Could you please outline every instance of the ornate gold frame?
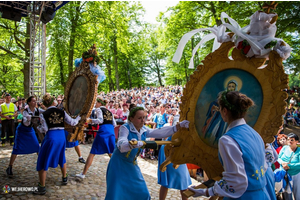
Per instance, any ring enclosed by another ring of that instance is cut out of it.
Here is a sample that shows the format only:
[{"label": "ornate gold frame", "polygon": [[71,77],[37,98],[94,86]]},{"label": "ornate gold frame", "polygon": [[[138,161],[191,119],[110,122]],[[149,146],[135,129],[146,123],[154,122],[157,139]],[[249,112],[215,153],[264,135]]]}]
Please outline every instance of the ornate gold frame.
[{"label": "ornate gold frame", "polygon": [[[241,51],[236,49],[233,42],[225,42],[216,51],[207,55],[203,61],[203,65],[199,65],[193,75],[190,76],[190,80],[187,84],[183,92],[182,103],[180,106],[180,121],[187,119],[190,123],[189,129],[181,129],[173,136],[172,141],[180,141],[182,145],[178,146],[166,145],[165,152],[167,159],[160,167],[163,172],[166,166],[171,162],[176,165],[186,163],[192,163],[201,167],[207,174],[210,179],[222,175],[223,168],[218,158],[218,149],[209,146],[202,141],[198,135],[196,129],[194,119],[196,104],[199,96],[206,83],[217,73],[226,69],[240,69],[250,73],[258,80],[262,88],[263,94],[263,104],[257,121],[254,128],[262,137],[265,143],[269,143],[273,141],[276,134],[279,128],[283,123],[283,117],[285,110],[287,94],[282,90],[288,87],[288,77],[284,72],[282,62],[282,58],[274,51],[270,52],[268,64],[265,68],[258,69],[266,63],[266,58],[248,58],[241,53]],[[232,48],[232,59],[234,60],[229,59],[229,53]]]},{"label": "ornate gold frame", "polygon": [[73,141],[79,140],[83,141],[84,140],[84,136],[83,131],[86,120],[90,115],[92,111],[93,107],[95,103],[97,92],[97,75],[95,75],[91,72],[89,64],[86,62],[82,62],[78,68],[76,68],[74,72],[70,76],[66,85],[64,99],[64,106],[65,110],[72,118],[76,118],[78,116],[76,115],[71,115],[68,109],[69,109],[67,105],[69,105],[69,94],[73,84],[77,77],[82,76],[83,76],[87,79],[88,85],[88,93],[86,99],[86,100],[82,109],[78,115],[82,118],[81,119],[78,124],[74,127],[67,124],[65,124],[65,128],[69,133],[68,141]]}]

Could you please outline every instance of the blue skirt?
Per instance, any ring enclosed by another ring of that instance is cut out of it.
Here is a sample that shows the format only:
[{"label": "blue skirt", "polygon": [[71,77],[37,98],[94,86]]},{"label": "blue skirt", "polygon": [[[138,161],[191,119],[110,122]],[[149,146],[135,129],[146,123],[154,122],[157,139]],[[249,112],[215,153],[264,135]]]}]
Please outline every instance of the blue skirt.
[{"label": "blue skirt", "polygon": [[50,130],[47,132],[45,137],[41,145],[41,148],[38,156],[37,165],[37,171],[43,170],[47,171],[49,167],[54,168],[58,167],[58,163],[62,168],[66,162],[65,153],[65,149],[66,143],[64,130],[62,129],[58,129],[60,130]]},{"label": "blue skirt", "polygon": [[[161,172],[158,167],[158,184],[159,184],[167,188],[171,188],[180,190],[184,190],[188,188],[188,186],[192,184],[191,180],[186,164],[178,165],[180,166],[176,169],[173,168],[173,164],[171,162],[167,167],[166,171],[165,172]],[[164,162],[166,158],[165,156],[164,149],[165,145],[164,145],[160,148],[158,162],[158,166],[159,166]]]},{"label": "blue skirt", "polygon": [[98,154],[113,153],[113,152],[115,148],[115,141],[114,126],[111,124],[102,124],[104,125],[100,125],[100,127],[94,140],[91,151],[89,152],[92,154]]},{"label": "blue skirt", "polygon": [[34,130],[32,127],[28,127],[21,124],[19,124],[16,130],[15,139],[12,154],[28,154],[35,153],[39,152],[40,146]]},{"label": "blue skirt", "polygon": [[69,142],[67,138],[69,133],[65,130],[65,134],[66,144],[66,148],[72,148],[79,145],[79,144],[78,140],[74,142]]},{"label": "blue skirt", "polygon": [[106,177],[107,190],[105,200],[149,200],[151,199],[149,191],[148,192],[147,186],[140,169],[138,165],[131,162],[125,157],[121,155],[120,151],[116,148],[110,160],[107,168]]}]

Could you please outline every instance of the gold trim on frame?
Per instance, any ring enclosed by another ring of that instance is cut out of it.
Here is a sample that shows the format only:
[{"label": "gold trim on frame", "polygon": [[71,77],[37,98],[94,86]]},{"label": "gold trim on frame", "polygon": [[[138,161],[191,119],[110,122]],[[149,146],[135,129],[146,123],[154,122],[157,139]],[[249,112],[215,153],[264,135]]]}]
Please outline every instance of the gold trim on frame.
[{"label": "gold trim on frame", "polygon": [[[187,84],[183,92],[182,103],[180,106],[180,121],[185,120],[190,120],[189,129],[182,128],[172,136],[172,141],[177,140],[182,141],[180,146],[165,145],[166,161],[160,165],[160,169],[165,171],[165,167],[171,162],[176,165],[186,163],[192,163],[198,165],[205,171],[209,178],[213,178],[222,175],[223,168],[218,158],[218,149],[211,147],[203,142],[197,133],[195,125],[195,111],[197,101],[205,84],[218,72],[228,69],[238,69],[243,70],[251,74],[257,79],[261,86],[263,94],[263,98],[262,107],[257,121],[253,128],[261,135],[265,143],[272,143],[279,128],[283,123],[283,116],[285,112],[287,93],[283,91],[288,85],[288,77],[284,72],[282,62],[282,58],[274,51],[270,52],[268,64],[265,68],[261,67],[266,63],[266,58],[248,58],[242,54],[240,50],[236,49],[233,42],[225,42],[215,52],[208,54],[202,62],[204,64],[198,66],[194,73],[190,76],[190,80]],[[229,53],[232,48],[232,59],[229,58]]]},{"label": "gold trim on frame", "polygon": [[[74,72],[70,76],[66,85],[64,99],[64,106],[65,110],[72,118],[76,118],[79,115],[81,118],[78,124],[74,127],[69,125],[65,123],[65,128],[69,133],[68,141],[72,142],[73,141],[79,140],[83,141],[84,139],[84,135],[83,131],[86,120],[90,115],[94,106],[96,98],[97,92],[97,86],[98,84],[97,79],[97,75],[95,75],[91,72],[90,68],[89,63],[85,62],[81,62],[80,66],[76,68]],[[72,115],[70,114],[68,104],[69,106],[69,94],[73,84],[77,77],[78,78],[79,77],[82,76],[86,78],[88,85],[88,91],[86,99],[84,105],[82,109],[78,115]]]}]

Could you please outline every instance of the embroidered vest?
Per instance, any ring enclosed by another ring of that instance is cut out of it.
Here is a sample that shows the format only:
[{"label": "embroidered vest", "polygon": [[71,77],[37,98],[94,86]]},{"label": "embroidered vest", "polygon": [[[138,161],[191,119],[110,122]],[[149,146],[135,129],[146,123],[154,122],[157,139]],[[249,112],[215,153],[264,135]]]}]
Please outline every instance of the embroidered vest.
[{"label": "embroidered vest", "polygon": [[[10,116],[11,114],[11,116],[15,113],[14,108],[14,104],[12,103],[9,104],[9,110],[7,107],[5,101],[2,105],[1,103],[2,115],[6,116]],[[8,120],[5,118],[1,118],[1,120]],[[14,119],[14,117],[10,118],[13,119]]]},{"label": "embroidered vest", "polygon": [[[31,113],[29,113],[29,109],[27,108],[24,110],[26,111],[30,114],[28,115],[35,116],[39,116],[39,111],[36,107],[33,114]],[[22,123],[23,126],[27,126],[23,123],[23,119],[24,119],[23,117],[21,124]],[[29,126],[32,126],[32,124],[33,126],[32,121]]]},{"label": "embroidered vest", "polygon": [[266,184],[266,180],[264,172],[265,152],[264,143],[260,135],[253,129],[249,125],[245,124],[243,125],[237,126],[229,130],[225,135],[229,136],[235,140],[239,146],[243,154],[242,157],[244,161],[245,169],[247,175],[248,181],[248,186],[247,190],[257,190],[263,188]]},{"label": "embroidered vest", "polygon": [[56,108],[49,108],[51,109],[47,109],[43,114],[43,115],[48,127],[48,129],[58,127],[64,127],[64,119],[65,115],[64,111]]},{"label": "embroidered vest", "polygon": [[[141,148],[137,148],[133,149],[128,152],[121,153],[119,149],[115,147],[114,154],[118,154],[120,155],[119,157],[125,160],[128,162],[132,163],[137,164],[136,161],[137,158],[141,152]],[[125,123],[127,124],[122,125],[125,126],[129,131],[128,137],[128,141],[129,141],[134,138],[137,140],[139,140],[137,134],[133,132],[132,131],[134,130],[130,130],[130,128],[129,124]],[[141,136],[141,140],[144,141],[146,140],[146,132],[144,132]]]},{"label": "embroidered vest", "polygon": [[112,113],[107,109],[102,107],[100,108],[103,114],[103,123],[101,124],[113,124],[113,117]]}]

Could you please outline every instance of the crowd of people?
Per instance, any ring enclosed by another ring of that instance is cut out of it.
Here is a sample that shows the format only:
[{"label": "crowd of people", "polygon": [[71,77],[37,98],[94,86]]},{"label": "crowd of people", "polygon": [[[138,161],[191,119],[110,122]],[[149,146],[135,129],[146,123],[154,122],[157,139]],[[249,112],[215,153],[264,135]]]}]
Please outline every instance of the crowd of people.
[{"label": "crowd of people", "polygon": [[[137,164],[137,156],[148,157],[152,159],[158,159],[160,164],[165,160],[163,145],[160,150],[153,140],[171,140],[173,134],[180,129],[189,127],[189,121],[179,122],[179,116],[182,91],[182,86],[169,86],[165,87],[151,87],[135,88],[128,90],[115,91],[108,93],[101,92],[97,94],[96,103],[91,115],[86,122],[96,128],[97,133],[93,139],[93,144],[86,162],[81,155],[78,141],[72,142],[66,140],[68,133],[64,128],[64,123],[75,125],[80,121],[80,115],[75,119],[71,118],[64,110],[64,95],[54,96],[47,94],[41,99],[32,96],[25,100],[18,98],[17,102],[9,93],[4,94],[0,108],[2,124],[2,131],[1,138],[3,147],[8,140],[13,147],[10,161],[6,172],[9,177],[13,175],[12,169],[14,161],[19,154],[38,153],[37,166],[39,181],[38,190],[33,193],[41,195],[46,194],[46,173],[49,167],[55,168],[60,165],[62,173],[62,184],[68,184],[68,179],[65,155],[65,148],[75,147],[80,162],[85,164],[82,172],[76,175],[79,178],[85,178],[87,172],[93,161],[94,156],[107,153],[111,157],[107,170],[107,191],[106,200],[128,197],[124,199],[151,199],[150,195],[140,170]],[[276,199],[275,189],[280,193],[285,194],[286,199],[300,199],[300,185],[296,183],[300,178],[300,150],[297,146],[300,137],[293,133],[286,135],[280,129],[273,144],[264,144],[262,139],[256,131],[246,124],[244,117],[254,102],[248,97],[236,91],[225,91],[219,94],[218,101],[220,115],[228,125],[226,132],[219,140],[219,149],[220,161],[224,167],[223,178],[207,189],[198,189],[190,185],[190,175],[186,164],[182,165],[177,169],[170,167],[163,173],[158,170],[158,183],[160,187],[160,199],[165,199],[169,188],[181,190],[182,199],[187,199],[182,193],[188,189],[194,192],[194,197],[201,196],[223,196],[227,198],[254,199]],[[34,141],[34,145],[29,146],[28,140]],[[38,131],[43,134],[43,138],[39,138]],[[128,182],[128,175],[132,184],[123,184]],[[34,124],[39,125],[34,128]],[[128,185],[129,189],[123,185]]]}]

